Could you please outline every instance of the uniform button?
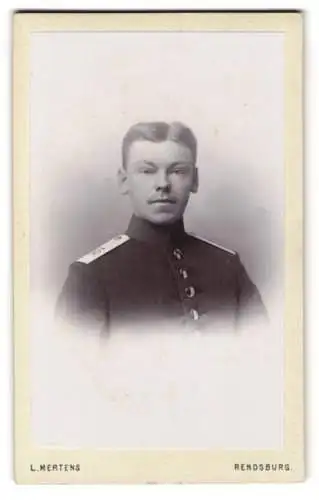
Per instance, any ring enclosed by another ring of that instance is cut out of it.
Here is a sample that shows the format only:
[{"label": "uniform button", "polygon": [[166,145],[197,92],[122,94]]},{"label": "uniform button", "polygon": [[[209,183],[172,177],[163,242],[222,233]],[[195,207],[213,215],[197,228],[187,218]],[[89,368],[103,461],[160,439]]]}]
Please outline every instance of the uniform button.
[{"label": "uniform button", "polygon": [[196,321],[199,319],[199,314],[195,309],[191,309],[190,312],[190,314],[193,320]]},{"label": "uniform button", "polygon": [[178,260],[181,260],[183,256],[183,254],[181,250],[177,248],[176,247],[173,251],[173,253],[174,257]]},{"label": "uniform button", "polygon": [[181,276],[185,279],[189,278],[188,277],[188,274],[186,270],[181,268],[180,270],[179,268],[179,272]]},{"label": "uniform button", "polygon": [[195,296],[195,290],[193,286],[192,286],[185,288],[185,293],[188,298],[191,298]]}]

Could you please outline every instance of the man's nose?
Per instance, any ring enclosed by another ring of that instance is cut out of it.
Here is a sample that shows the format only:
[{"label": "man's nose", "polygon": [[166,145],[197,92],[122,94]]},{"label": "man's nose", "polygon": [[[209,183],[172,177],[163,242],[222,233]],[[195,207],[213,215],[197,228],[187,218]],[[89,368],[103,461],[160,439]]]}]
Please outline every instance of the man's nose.
[{"label": "man's nose", "polygon": [[169,190],[171,186],[170,187],[170,182],[169,175],[164,171],[159,171],[156,176],[155,183],[156,190]]}]

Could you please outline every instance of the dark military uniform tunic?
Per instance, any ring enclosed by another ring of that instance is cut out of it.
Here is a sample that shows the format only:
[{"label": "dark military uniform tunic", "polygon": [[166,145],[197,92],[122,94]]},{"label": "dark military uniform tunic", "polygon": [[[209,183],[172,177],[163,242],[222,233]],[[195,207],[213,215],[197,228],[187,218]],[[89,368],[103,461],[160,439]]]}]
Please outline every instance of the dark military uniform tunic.
[{"label": "dark military uniform tunic", "polygon": [[117,237],[71,265],[68,276],[57,303],[57,315],[74,324],[93,324],[100,325],[102,331],[110,333],[118,328],[128,327],[132,331],[138,330],[145,325],[149,328],[153,326],[170,326],[190,330],[213,331],[215,326],[224,323],[231,329],[236,328],[252,315],[265,316],[265,310],[259,292],[248,276],[236,253],[186,233],[184,229],[183,220],[168,226],[154,225],[133,215],[126,234]]}]

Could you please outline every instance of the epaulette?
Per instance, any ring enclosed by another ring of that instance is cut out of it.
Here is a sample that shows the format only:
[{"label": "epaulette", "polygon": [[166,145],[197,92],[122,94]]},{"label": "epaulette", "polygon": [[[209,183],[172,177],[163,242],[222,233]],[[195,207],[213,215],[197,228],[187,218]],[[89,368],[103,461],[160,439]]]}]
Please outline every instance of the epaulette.
[{"label": "epaulette", "polygon": [[236,253],[235,251],[231,250],[213,242],[208,240],[201,237],[196,236],[198,235],[192,235],[196,238],[211,245],[216,247],[229,253],[233,255],[236,255]]},{"label": "epaulette", "polygon": [[129,236],[125,234],[121,235],[120,235],[113,238],[109,241],[77,260],[77,262],[88,264],[105,254],[111,251],[122,244],[129,240]]}]

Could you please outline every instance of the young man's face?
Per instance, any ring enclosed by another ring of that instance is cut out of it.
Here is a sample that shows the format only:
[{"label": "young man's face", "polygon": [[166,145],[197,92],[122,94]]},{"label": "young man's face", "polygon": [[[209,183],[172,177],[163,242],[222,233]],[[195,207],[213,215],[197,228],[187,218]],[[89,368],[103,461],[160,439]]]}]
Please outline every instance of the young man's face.
[{"label": "young man's face", "polygon": [[132,143],[129,149],[127,157],[126,168],[119,171],[122,194],[129,194],[135,215],[156,224],[170,224],[181,218],[185,209],[191,192],[196,192],[198,184],[197,172],[190,149],[182,144],[168,140],[161,142],[154,142],[146,140],[139,140]]}]

